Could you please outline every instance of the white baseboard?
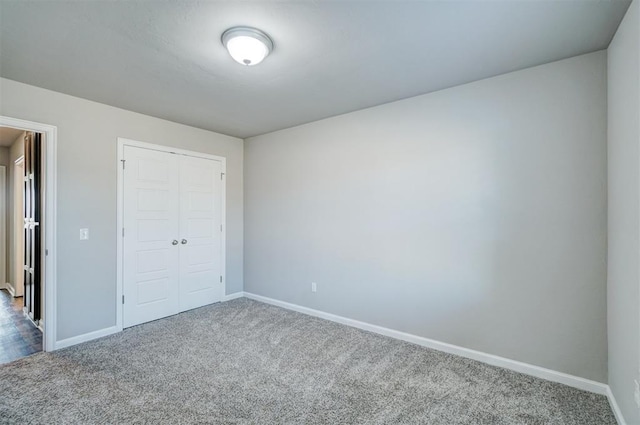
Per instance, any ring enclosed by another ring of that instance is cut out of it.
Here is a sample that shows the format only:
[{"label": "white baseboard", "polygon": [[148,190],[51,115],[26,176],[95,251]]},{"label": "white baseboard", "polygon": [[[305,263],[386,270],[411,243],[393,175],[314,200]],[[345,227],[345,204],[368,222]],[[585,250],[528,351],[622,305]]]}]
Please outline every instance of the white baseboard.
[{"label": "white baseboard", "polygon": [[[111,326],[113,327],[106,328],[58,341],[55,343],[54,350],[60,349],[106,336],[122,331],[122,329],[117,326]],[[237,292],[231,294],[225,295],[221,301],[223,302],[239,298],[244,297],[244,292]]]},{"label": "white baseboard", "polygon": [[6,289],[12,297],[14,297],[16,296],[15,291],[12,285],[8,282],[6,283],[5,284],[4,289]]},{"label": "white baseboard", "polygon": [[121,329],[116,326],[110,327],[80,335],[55,342],[54,350],[56,350],[64,348],[84,342],[110,335],[121,331]]},{"label": "white baseboard", "polygon": [[[241,291],[223,296],[222,302],[244,297],[294,311],[386,336],[429,348],[471,359],[550,381],[559,383],[583,390],[607,396],[614,414],[619,425],[627,425],[609,385],[568,374],[510,359],[450,344],[363,322],[321,311],[247,292]],[[116,333],[123,330],[116,326],[107,328],[55,342],[55,350],[60,349]]]},{"label": "white baseboard", "polygon": [[608,385],[598,382],[514,360],[462,347],[367,323],[274,299],[251,293],[245,292],[245,297],[258,301],[328,320],[368,331],[433,349],[468,358],[521,373],[570,386],[579,389],[603,395],[608,395]]},{"label": "white baseboard", "polygon": [[607,392],[606,394],[609,400],[610,405],[616,419],[619,425],[627,425],[627,423],[624,418],[621,411],[619,406],[609,386],[607,386]]},{"label": "white baseboard", "polygon": [[238,292],[224,295],[222,299],[222,302],[229,301],[234,299],[241,298],[245,296],[244,292],[240,291]]}]

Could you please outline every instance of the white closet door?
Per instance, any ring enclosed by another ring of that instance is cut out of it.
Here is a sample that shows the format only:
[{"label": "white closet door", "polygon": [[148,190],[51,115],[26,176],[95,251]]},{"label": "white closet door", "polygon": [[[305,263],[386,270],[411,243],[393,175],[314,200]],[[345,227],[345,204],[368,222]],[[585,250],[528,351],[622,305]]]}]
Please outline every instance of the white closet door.
[{"label": "white closet door", "polygon": [[184,311],[222,300],[224,293],[224,287],[221,281],[221,233],[221,179],[222,165],[220,161],[183,156],[180,159],[180,229],[181,241],[180,264],[180,310]]},{"label": "white closet door", "polygon": [[179,221],[180,186],[179,177],[180,156],[151,150],[125,146],[124,151],[125,166],[124,173],[124,245],[123,272],[125,302],[124,307],[124,326],[128,327],[178,313],[180,309],[179,298],[179,253],[181,246],[178,240],[180,236]]}]

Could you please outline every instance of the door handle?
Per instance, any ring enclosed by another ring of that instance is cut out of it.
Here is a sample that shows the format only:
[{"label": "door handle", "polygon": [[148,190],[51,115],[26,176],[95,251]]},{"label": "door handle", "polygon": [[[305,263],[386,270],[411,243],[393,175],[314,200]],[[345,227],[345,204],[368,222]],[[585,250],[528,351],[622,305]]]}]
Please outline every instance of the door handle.
[{"label": "door handle", "polygon": [[187,244],[187,240],[186,239],[182,239],[181,242],[183,244]]},{"label": "door handle", "polygon": [[173,240],[172,243],[173,246],[178,245],[178,240]]}]

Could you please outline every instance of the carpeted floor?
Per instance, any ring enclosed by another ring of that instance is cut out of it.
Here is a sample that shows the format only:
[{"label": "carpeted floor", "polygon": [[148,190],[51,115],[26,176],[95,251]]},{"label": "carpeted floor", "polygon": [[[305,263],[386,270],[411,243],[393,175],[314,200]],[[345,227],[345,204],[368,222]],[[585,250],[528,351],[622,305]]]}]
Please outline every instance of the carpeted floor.
[{"label": "carpeted floor", "polygon": [[616,424],[605,397],[362,331],[246,299],[237,299],[128,329],[121,333],[52,353],[41,353],[0,367],[0,423],[77,424],[163,423],[262,424],[552,424]]}]

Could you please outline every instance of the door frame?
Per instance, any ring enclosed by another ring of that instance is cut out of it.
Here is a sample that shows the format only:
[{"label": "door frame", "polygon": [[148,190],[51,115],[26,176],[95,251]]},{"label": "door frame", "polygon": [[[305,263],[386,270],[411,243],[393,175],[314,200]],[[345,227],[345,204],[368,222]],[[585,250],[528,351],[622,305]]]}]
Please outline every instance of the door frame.
[{"label": "door frame", "polygon": [[6,261],[8,244],[8,235],[6,221],[8,211],[7,206],[7,195],[9,191],[7,189],[6,178],[7,174],[6,170],[6,166],[2,165],[0,168],[0,288],[8,288],[7,282],[9,281],[8,272],[8,262]]},{"label": "door frame", "polygon": [[124,292],[124,269],[123,265],[124,247],[123,235],[124,217],[124,171],[123,166],[125,146],[134,147],[200,158],[220,161],[222,165],[221,206],[221,222],[222,226],[221,239],[221,268],[222,280],[225,296],[226,294],[226,232],[227,228],[226,223],[226,159],[225,157],[161,145],[124,138],[118,136],[117,143],[117,257],[116,314],[116,326],[119,331],[123,331],[123,318],[124,310],[122,301]]},{"label": "door frame", "polygon": [[[11,204],[13,211],[13,223],[11,223],[11,230],[13,243],[10,248],[16,252],[12,267],[15,267],[15,276],[11,276],[10,278],[14,286],[15,296],[24,296],[24,219],[23,215],[24,187],[24,155],[22,155],[14,161],[13,168],[13,196],[11,200]],[[14,177],[20,175],[20,180]]]},{"label": "door frame", "polygon": [[56,191],[57,181],[57,126],[19,119],[0,115],[0,125],[28,131],[41,133],[45,135],[42,154],[44,170],[44,189],[42,199],[42,211],[43,223],[41,223],[41,232],[43,236],[42,251],[44,273],[44,289],[43,293],[45,306],[44,320],[41,324],[43,331],[43,351],[51,351],[55,350],[57,324],[57,290],[56,253],[57,249],[56,239],[57,231],[56,227],[57,197]]}]

